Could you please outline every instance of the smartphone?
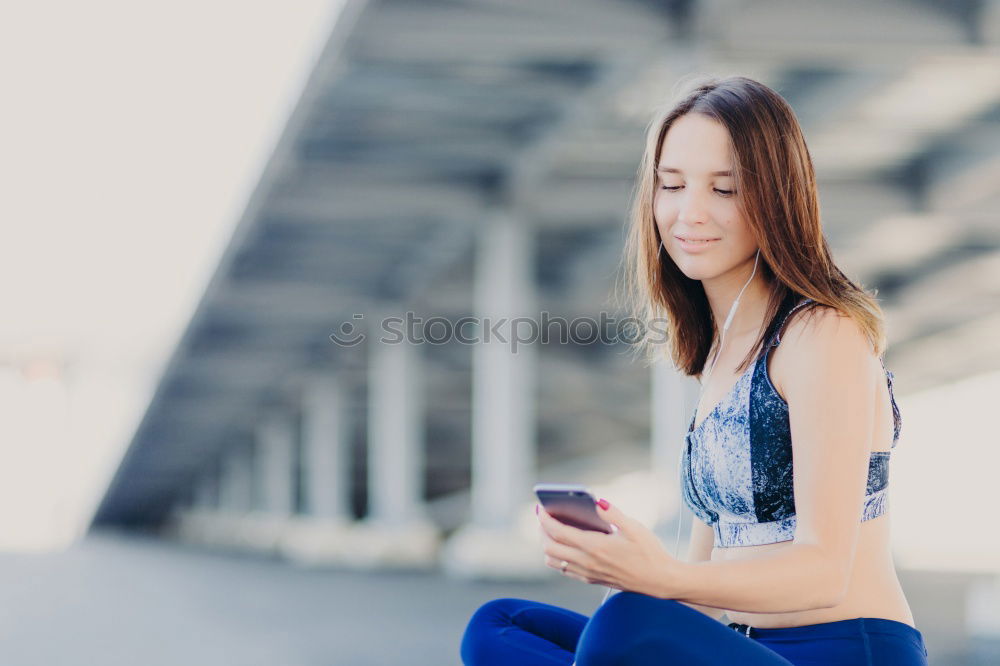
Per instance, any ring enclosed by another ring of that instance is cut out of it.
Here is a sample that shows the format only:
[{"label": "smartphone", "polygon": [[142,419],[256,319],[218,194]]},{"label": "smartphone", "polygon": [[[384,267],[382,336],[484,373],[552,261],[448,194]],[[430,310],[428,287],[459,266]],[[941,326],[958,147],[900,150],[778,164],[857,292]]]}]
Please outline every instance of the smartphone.
[{"label": "smartphone", "polygon": [[572,484],[543,484],[534,485],[534,491],[539,501],[548,513],[565,524],[581,529],[603,532],[609,534],[613,531],[611,524],[599,517],[596,510],[596,501],[593,496],[585,486]]}]

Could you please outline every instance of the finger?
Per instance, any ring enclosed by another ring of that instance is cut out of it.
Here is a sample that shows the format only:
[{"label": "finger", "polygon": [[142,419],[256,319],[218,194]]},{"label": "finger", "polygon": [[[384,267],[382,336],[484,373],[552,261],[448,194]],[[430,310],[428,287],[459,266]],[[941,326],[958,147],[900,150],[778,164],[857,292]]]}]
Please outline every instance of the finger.
[{"label": "finger", "polygon": [[550,515],[544,508],[539,511],[539,519],[547,534],[554,540],[560,543],[579,548],[585,547],[589,540],[594,535],[587,531],[576,528],[561,522]]},{"label": "finger", "polygon": [[[556,569],[561,571],[561,564],[564,560],[548,555],[546,555],[544,559],[545,565],[550,568]],[[568,571],[569,565],[568,563],[567,569]]]},{"label": "finger", "polygon": [[552,538],[548,533],[545,526],[539,521],[538,526],[538,530],[539,536],[543,546],[543,548],[554,542]]},{"label": "finger", "polygon": [[573,547],[562,544],[556,541],[553,541],[545,545],[544,553],[558,562],[566,561],[580,565],[580,569],[590,569],[594,564],[593,558],[585,552]]},{"label": "finger", "polygon": [[[546,566],[555,570],[568,577],[584,582],[589,582],[589,580],[581,567],[567,560],[551,557],[546,557]],[[562,565],[564,561],[568,564],[564,569]]]},{"label": "finger", "polygon": [[596,503],[596,509],[598,514],[602,519],[611,524],[614,532],[620,532],[626,535],[630,534],[638,523],[635,519],[629,516],[603,498]]},{"label": "finger", "polygon": [[[578,565],[568,561],[555,558],[547,557],[545,562],[548,567],[558,571],[566,576],[588,584],[597,584],[621,589],[610,582],[597,578],[594,573]],[[568,563],[564,571],[562,565],[563,560]]]},{"label": "finger", "polygon": [[551,516],[544,508],[540,508],[538,515],[539,524],[545,534],[550,538],[555,539],[558,532],[565,525],[557,519]]}]

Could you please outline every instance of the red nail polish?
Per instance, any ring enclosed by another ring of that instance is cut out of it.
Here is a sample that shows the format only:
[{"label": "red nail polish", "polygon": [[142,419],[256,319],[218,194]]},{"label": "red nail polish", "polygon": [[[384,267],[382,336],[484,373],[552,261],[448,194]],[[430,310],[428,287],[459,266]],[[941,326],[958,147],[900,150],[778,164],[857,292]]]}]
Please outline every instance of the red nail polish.
[{"label": "red nail polish", "polygon": [[602,509],[606,511],[610,508],[610,503],[606,500],[602,498],[600,499],[599,499],[597,503]]}]

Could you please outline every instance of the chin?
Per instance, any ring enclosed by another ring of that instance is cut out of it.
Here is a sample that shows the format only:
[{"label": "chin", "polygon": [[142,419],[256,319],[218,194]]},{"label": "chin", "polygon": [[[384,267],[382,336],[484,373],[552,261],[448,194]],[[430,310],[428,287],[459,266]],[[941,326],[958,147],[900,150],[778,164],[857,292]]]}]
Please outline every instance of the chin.
[{"label": "chin", "polygon": [[679,261],[673,256],[674,263],[685,276],[693,280],[708,280],[717,277],[726,271],[720,269],[718,262],[709,260],[703,257],[693,256],[682,256]]}]

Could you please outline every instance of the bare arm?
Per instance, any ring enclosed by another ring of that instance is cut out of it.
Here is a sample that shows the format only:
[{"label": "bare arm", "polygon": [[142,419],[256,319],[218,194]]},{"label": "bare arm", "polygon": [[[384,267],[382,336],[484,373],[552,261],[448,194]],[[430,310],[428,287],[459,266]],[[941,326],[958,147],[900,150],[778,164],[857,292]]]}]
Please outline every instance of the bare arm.
[{"label": "bare arm", "polygon": [[662,582],[660,596],[747,612],[776,613],[834,607],[845,595],[857,545],[871,443],[876,387],[871,347],[855,322],[829,309],[811,320],[809,327],[792,325],[783,343],[792,369],[785,384],[792,437],[794,490],[797,523],[794,540],[788,546],[739,560],[688,562],[672,570]]},{"label": "bare arm", "polygon": [[[686,561],[690,563],[709,561],[714,544],[714,533],[711,527],[696,517],[692,517],[688,551]],[[716,620],[721,621],[721,617],[725,614],[725,609],[679,600],[679,602],[703,613]]]}]

